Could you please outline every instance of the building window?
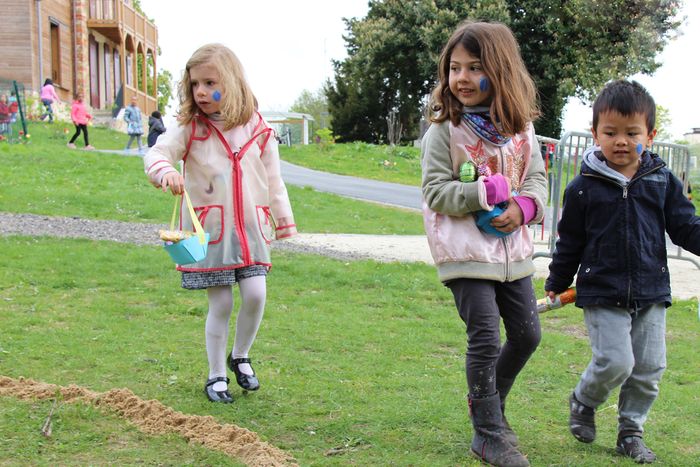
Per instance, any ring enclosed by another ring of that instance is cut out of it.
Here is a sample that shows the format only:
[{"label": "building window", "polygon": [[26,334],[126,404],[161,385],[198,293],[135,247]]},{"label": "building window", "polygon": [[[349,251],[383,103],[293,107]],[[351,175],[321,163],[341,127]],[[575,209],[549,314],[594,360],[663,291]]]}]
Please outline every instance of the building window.
[{"label": "building window", "polygon": [[104,78],[105,100],[105,104],[112,104],[113,102],[114,91],[113,88],[114,87],[112,70],[111,65],[112,59],[113,61],[111,50],[108,44],[104,44],[103,61],[104,59]]},{"label": "building window", "polygon": [[133,56],[131,53],[127,53],[125,62],[126,68],[125,72],[126,76],[126,82],[127,86],[133,86]]},{"label": "building window", "polygon": [[50,20],[50,40],[51,62],[51,78],[55,84],[61,84],[61,45],[59,23]]},{"label": "building window", "polygon": [[122,84],[121,77],[121,64],[119,51],[115,48],[113,51],[114,68],[113,66],[114,74],[114,83],[115,101],[121,105],[120,100],[120,96]]}]

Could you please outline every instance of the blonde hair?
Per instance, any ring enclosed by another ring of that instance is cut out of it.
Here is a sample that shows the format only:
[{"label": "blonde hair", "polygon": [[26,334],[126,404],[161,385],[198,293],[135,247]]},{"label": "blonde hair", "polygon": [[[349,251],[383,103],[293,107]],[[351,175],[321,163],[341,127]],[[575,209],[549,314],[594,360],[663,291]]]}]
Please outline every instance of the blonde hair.
[{"label": "blonde hair", "polygon": [[442,122],[448,119],[455,125],[459,124],[462,112],[462,105],[449,89],[449,77],[451,56],[455,47],[460,43],[473,57],[479,57],[485,74],[493,91],[490,112],[492,120],[499,125],[500,132],[505,136],[512,136],[525,130],[528,123],[536,119],[540,114],[537,103],[537,93],[535,85],[523,62],[517,42],[511,30],[502,23],[492,23],[466,21],[460,24],[447,43],[441,53],[438,68],[438,83],[432,93],[429,107],[429,119],[434,122]]},{"label": "blonde hair", "polygon": [[218,71],[221,88],[220,112],[224,123],[225,130],[248,123],[256,110],[256,101],[252,91],[245,78],[243,67],[235,54],[228,48],[221,44],[207,44],[196,50],[187,63],[183,77],[178,86],[178,95],[180,103],[180,108],[178,112],[178,121],[183,125],[189,124],[200,111],[194,99],[190,77],[190,70],[197,66],[207,64],[215,67]]}]

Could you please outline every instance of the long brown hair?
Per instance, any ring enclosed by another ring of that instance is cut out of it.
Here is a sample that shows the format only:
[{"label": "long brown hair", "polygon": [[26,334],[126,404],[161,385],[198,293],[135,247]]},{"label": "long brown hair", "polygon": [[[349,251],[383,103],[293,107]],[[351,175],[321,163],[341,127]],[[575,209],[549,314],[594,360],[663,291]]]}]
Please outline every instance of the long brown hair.
[{"label": "long brown hair", "polygon": [[178,121],[184,125],[190,123],[199,109],[193,96],[190,77],[191,68],[205,64],[213,65],[218,70],[221,88],[220,112],[224,122],[224,129],[229,129],[247,123],[252,117],[256,109],[256,101],[252,91],[245,78],[245,74],[242,66],[235,54],[226,46],[219,44],[207,44],[196,50],[187,63],[183,77],[178,86],[178,95],[180,103],[180,108],[178,112]]},{"label": "long brown hair", "polygon": [[439,81],[432,93],[429,108],[429,119],[434,122],[442,122],[448,119],[455,125],[459,124],[462,111],[462,105],[449,89],[449,77],[451,56],[455,47],[460,43],[473,57],[479,57],[485,74],[493,91],[490,112],[492,120],[498,124],[501,132],[504,136],[512,136],[525,130],[527,124],[537,118],[540,114],[537,103],[537,92],[533,81],[527,70],[520,54],[520,50],[512,31],[504,24],[495,22],[491,23],[464,21],[453,33],[441,53],[438,68]]}]

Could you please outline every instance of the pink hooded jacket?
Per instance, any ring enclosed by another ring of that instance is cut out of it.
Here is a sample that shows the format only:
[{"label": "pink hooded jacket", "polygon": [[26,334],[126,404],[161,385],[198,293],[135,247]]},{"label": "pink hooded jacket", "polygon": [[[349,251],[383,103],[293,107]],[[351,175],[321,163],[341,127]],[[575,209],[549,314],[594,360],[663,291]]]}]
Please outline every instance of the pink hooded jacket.
[{"label": "pink hooded jacket", "polygon": [[40,99],[44,100],[45,99],[49,100],[53,102],[60,102],[60,99],[55,90],[54,86],[50,84],[46,84],[41,88],[40,95]]},{"label": "pink hooded jacket", "polygon": [[73,101],[71,109],[71,118],[73,122],[77,125],[86,125],[92,117],[88,111],[85,105],[82,101],[77,101]]}]

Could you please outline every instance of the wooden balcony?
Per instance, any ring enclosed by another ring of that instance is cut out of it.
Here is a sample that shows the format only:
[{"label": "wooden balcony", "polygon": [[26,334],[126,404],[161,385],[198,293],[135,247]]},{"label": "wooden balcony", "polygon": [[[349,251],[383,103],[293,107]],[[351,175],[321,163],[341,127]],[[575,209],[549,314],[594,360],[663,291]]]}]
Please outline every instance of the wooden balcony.
[{"label": "wooden balcony", "polygon": [[117,43],[122,43],[127,35],[131,35],[137,43],[142,42],[146,48],[155,50],[157,46],[157,33],[156,26],[123,0],[89,0],[87,26]]}]

